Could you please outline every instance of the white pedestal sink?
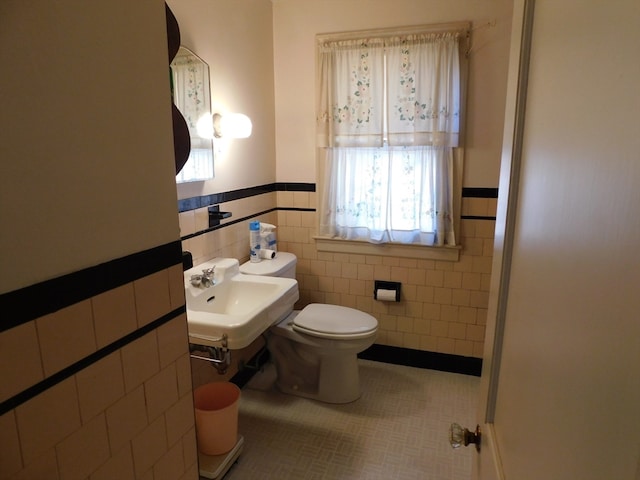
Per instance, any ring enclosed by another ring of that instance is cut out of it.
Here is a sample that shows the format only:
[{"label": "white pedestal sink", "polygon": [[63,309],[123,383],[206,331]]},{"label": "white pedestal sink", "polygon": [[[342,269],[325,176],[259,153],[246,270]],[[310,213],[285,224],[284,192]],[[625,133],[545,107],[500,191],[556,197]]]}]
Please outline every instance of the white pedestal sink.
[{"label": "white pedestal sink", "polygon": [[[218,258],[200,264],[184,272],[189,342],[197,345],[220,346],[220,337],[226,335],[227,347],[232,350],[244,348],[250,344],[268,328],[286,317],[292,310],[299,297],[298,285],[295,279],[240,274],[238,260],[230,258]],[[201,274],[203,270],[214,267],[214,285],[206,288],[191,285],[191,276]]]}]

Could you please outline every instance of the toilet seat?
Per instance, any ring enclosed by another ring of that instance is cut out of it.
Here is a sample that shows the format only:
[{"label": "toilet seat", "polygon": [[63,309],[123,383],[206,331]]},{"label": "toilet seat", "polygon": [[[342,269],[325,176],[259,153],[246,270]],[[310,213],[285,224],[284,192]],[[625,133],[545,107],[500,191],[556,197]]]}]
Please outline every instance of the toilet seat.
[{"label": "toilet seat", "polygon": [[374,317],[366,313],[347,307],[324,304],[310,304],[297,314],[293,320],[292,327],[295,331],[320,338],[337,339],[355,339],[367,337],[375,333],[377,329],[378,323]]}]

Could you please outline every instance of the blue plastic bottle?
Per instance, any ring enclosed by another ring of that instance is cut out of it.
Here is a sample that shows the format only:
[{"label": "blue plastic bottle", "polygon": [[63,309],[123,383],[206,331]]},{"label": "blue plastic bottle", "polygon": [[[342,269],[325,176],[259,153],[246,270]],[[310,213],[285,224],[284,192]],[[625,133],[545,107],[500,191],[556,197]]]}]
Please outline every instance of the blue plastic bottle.
[{"label": "blue plastic bottle", "polygon": [[255,263],[261,261],[260,252],[260,222],[258,221],[251,222],[249,227],[250,231],[250,261]]}]

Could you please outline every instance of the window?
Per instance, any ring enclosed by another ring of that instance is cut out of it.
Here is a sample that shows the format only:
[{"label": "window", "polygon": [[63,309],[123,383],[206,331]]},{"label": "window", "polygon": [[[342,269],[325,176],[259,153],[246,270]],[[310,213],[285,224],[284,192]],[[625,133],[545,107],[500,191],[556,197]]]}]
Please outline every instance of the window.
[{"label": "window", "polygon": [[350,38],[320,36],[318,44],[318,155],[321,190],[319,206],[319,232],[322,237],[350,240],[363,240],[373,243],[394,243],[439,246],[456,245],[454,201],[459,183],[461,150],[460,134],[463,81],[461,70],[460,38],[465,29],[380,35],[376,32]]}]

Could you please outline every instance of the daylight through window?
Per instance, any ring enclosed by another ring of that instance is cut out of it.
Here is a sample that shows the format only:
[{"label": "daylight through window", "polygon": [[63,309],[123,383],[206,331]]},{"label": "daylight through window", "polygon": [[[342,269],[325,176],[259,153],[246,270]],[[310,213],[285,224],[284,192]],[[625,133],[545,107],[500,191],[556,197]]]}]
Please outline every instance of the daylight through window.
[{"label": "daylight through window", "polygon": [[439,245],[456,245],[453,203],[457,160],[460,156],[463,95],[460,38],[466,34],[459,30],[449,31],[377,35],[373,34],[356,38],[318,38],[318,149],[321,177],[320,221],[319,234],[324,237],[384,243]]}]

